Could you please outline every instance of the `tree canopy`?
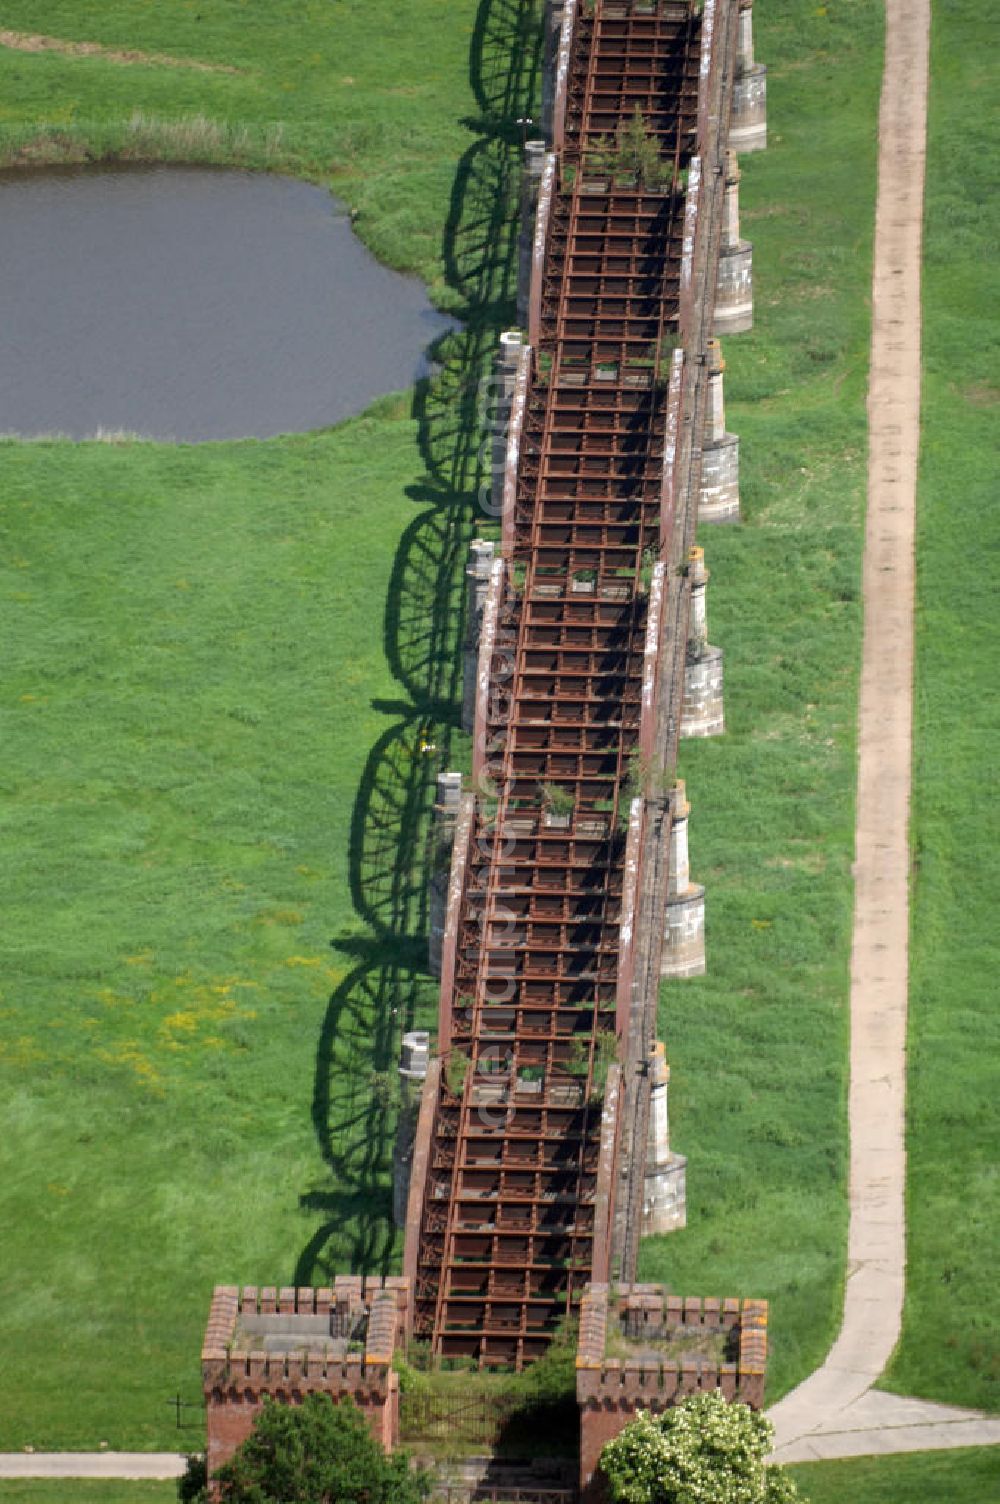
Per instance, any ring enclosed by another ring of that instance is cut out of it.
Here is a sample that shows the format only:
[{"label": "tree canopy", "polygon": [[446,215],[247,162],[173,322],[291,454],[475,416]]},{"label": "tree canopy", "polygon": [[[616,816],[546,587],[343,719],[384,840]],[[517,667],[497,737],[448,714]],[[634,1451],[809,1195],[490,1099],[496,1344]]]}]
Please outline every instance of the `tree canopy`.
[{"label": "tree canopy", "polygon": [[774,1431],[767,1420],[744,1404],[727,1402],[718,1391],[691,1396],[657,1417],[643,1411],[602,1451],[601,1464],[616,1504],[792,1504],[800,1498],[794,1484],[779,1466],[765,1464]]},{"label": "tree canopy", "polygon": [[359,1409],[348,1399],[334,1405],[329,1395],[309,1394],[301,1405],[289,1406],[266,1400],[250,1436],[214,1477],[223,1504],[422,1504],[430,1489],[427,1474],[411,1471],[406,1454],[387,1456],[371,1435]]}]

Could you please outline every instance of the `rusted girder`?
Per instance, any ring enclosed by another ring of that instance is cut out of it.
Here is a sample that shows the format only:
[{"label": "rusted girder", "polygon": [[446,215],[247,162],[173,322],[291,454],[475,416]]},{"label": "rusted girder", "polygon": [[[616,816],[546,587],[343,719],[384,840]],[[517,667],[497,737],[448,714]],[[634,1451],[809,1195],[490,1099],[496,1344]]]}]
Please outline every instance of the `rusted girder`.
[{"label": "rusted girder", "polygon": [[662,842],[670,821],[662,799],[643,802],[652,766],[663,759],[661,685],[671,694],[685,646],[686,587],[673,563],[688,529],[692,456],[680,343],[693,230],[685,182],[701,119],[708,117],[701,16],[692,4],[601,0],[567,6],[560,51],[558,157],[534,302],[537,331],[520,430],[512,527],[507,527],[480,665],[476,766],[491,780],[480,788],[455,935],[447,1005],[449,1048],[429,1084],[417,1138],[423,1172],[411,1193],[406,1265],[415,1278],[415,1330],[442,1357],[517,1368],[543,1351],[559,1318],[575,1310],[595,1263],[607,1279],[615,1224],[618,1157],[642,1130],[641,1084],[634,1078],[645,1027],[632,1028],[628,991],[656,973],[633,964],[631,927],[660,892],[642,853]]}]

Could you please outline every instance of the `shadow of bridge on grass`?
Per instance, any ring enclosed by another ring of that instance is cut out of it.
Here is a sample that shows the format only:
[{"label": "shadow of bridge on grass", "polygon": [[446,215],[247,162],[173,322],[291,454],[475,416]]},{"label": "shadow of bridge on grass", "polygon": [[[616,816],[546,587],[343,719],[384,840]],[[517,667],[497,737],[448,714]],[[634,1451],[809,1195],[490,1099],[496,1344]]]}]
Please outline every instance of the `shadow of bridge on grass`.
[{"label": "shadow of bridge on grass", "polygon": [[519,179],[524,126],[520,122],[535,109],[541,62],[541,0],[481,0],[470,49],[470,77],[481,115],[465,122],[477,137],[458,163],[444,239],[444,260],[461,324],[434,345],[435,373],[416,388],[413,408],[424,471],[407,490],[421,510],[403,533],[392,570],[382,624],[386,656],[400,688],[400,700],[372,702],[390,721],[368,756],[352,812],[349,863],[351,897],[363,933],[344,934],[331,943],[352,967],[329,1001],[316,1053],[312,1119],[328,1174],[301,1195],[299,1205],[319,1223],[298,1258],[294,1278],[297,1285],[325,1284],[338,1272],[390,1273],[399,1252],[392,1216],[391,1165],[399,1103],[397,1068],[402,1034],[412,1027],[436,1027],[437,984],[427,970],[428,886],[435,775],[446,768],[468,764],[468,743],[459,730],[465,563],[470,540],[489,523],[477,511],[478,494],[488,472],[480,399],[481,382],[492,370],[500,334],[515,318]]}]

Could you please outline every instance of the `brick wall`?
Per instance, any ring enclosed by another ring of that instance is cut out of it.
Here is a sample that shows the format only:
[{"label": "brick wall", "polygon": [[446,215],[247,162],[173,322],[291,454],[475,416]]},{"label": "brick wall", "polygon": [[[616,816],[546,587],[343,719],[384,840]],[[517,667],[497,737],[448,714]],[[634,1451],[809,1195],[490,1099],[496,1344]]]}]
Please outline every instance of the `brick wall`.
[{"label": "brick wall", "polygon": [[[641,1409],[659,1414],[693,1393],[720,1390],[727,1399],[741,1401],[756,1409],[763,1407],[766,1360],[767,1302],[755,1300],[679,1298],[652,1284],[611,1287],[593,1282],[582,1299],[577,1357],[577,1396],[580,1413],[580,1497],[589,1504],[605,1497],[598,1467],[602,1450]],[[658,1345],[667,1350],[671,1338],[699,1333],[730,1335],[731,1361],[684,1355],[677,1358],[656,1354]],[[649,1346],[636,1357],[608,1356],[616,1347],[615,1337]]]},{"label": "brick wall", "polygon": [[[391,1366],[394,1349],[403,1342],[410,1301],[409,1281],[398,1277],[380,1279],[340,1275],[329,1288],[217,1287],[214,1293],[202,1353],[202,1377],[207,1419],[207,1461],[210,1475],[226,1462],[249,1434],[267,1396],[282,1404],[300,1404],[309,1393],[328,1393],[335,1402],[350,1396],[363,1412],[374,1437],[390,1452],[399,1442],[399,1381]],[[240,1317],[280,1317],[324,1319],[346,1336],[353,1323],[365,1317],[367,1328],[363,1350],[335,1355],[296,1348],[294,1332],[288,1339],[287,1350],[265,1350],[239,1338]]]}]

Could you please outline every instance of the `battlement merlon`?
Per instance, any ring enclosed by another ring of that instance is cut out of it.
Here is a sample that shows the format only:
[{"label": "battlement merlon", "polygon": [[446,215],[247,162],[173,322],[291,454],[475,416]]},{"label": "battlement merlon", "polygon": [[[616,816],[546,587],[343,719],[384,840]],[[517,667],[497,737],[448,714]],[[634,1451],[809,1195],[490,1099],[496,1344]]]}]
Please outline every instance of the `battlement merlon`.
[{"label": "battlement merlon", "polygon": [[402,1277],[373,1278],[338,1276],[331,1287],[215,1287],[201,1355],[203,1385],[206,1395],[238,1387],[242,1394],[263,1395],[287,1391],[290,1385],[303,1393],[319,1389],[335,1396],[353,1392],[361,1385],[367,1390],[388,1392],[394,1353],[403,1343],[409,1304],[409,1281]]},{"label": "battlement merlon", "polygon": [[755,1409],[763,1408],[767,1349],[767,1302],[756,1299],[679,1297],[654,1284],[611,1285],[592,1282],[582,1296],[576,1367],[578,1404],[580,1411],[580,1488],[583,1501],[598,1496],[595,1478],[602,1450],[641,1410],[660,1413],[695,1393],[720,1391],[727,1400],[745,1403]]},{"label": "battlement merlon", "polygon": [[[643,1404],[644,1408],[661,1409],[686,1392],[692,1392],[689,1377],[693,1370],[700,1374],[694,1389],[721,1388],[728,1398],[739,1398],[756,1409],[762,1406],[767,1354],[767,1301],[753,1299],[678,1297],[651,1283],[616,1286],[592,1282],[582,1298],[576,1366],[578,1400]],[[725,1339],[724,1350],[716,1354],[697,1351],[697,1337]],[[694,1340],[695,1351],[684,1350]]]}]

